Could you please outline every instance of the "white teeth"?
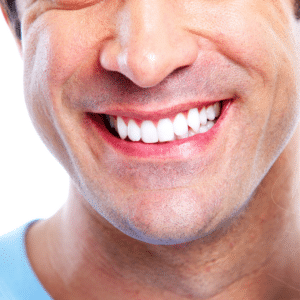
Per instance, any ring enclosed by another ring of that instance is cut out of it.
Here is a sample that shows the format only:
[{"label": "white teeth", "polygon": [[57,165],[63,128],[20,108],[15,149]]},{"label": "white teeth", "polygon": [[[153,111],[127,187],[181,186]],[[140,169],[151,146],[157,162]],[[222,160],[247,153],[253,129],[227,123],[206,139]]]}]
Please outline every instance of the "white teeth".
[{"label": "white teeth", "polygon": [[203,107],[199,113],[198,108],[193,108],[189,110],[186,118],[184,113],[178,113],[175,117],[173,122],[168,118],[162,119],[158,121],[157,126],[150,120],[146,120],[142,122],[140,128],[133,119],[129,119],[128,126],[120,115],[116,118],[109,116],[109,120],[111,127],[115,128],[121,139],[125,139],[128,137],[129,140],[136,142],[141,140],[145,143],[167,142],[175,140],[178,140],[193,136],[200,133],[205,133],[213,127],[216,121],[215,119],[220,115],[220,103],[218,102],[214,104],[207,107],[208,108]]},{"label": "white teeth", "polygon": [[126,139],[128,131],[127,126],[122,118],[118,116],[117,119],[117,130],[119,134],[121,139]]},{"label": "white teeth", "polygon": [[189,137],[189,133],[187,131],[185,134],[181,135],[176,135],[176,139],[178,140],[183,139]]},{"label": "white teeth", "polygon": [[188,133],[188,128],[187,121],[183,113],[178,113],[175,118],[173,123],[174,133],[178,136],[183,136]]},{"label": "white teeth", "polygon": [[213,127],[214,123],[213,121],[208,121],[206,125],[205,126],[201,126],[199,130],[199,133],[204,133],[206,132]]},{"label": "white teeth", "polygon": [[143,121],[141,125],[141,133],[142,141],[145,143],[157,143],[158,141],[158,137],[157,130],[155,126],[152,121],[146,120],[148,121]]},{"label": "white teeth", "polygon": [[205,107],[203,107],[199,114],[200,124],[202,125],[206,125],[207,121],[206,111]]},{"label": "white teeth", "polygon": [[208,131],[209,130],[207,126],[205,124],[204,126],[200,126],[199,131],[199,133],[204,133]]},{"label": "white teeth", "polygon": [[199,129],[200,125],[200,120],[199,113],[197,108],[192,108],[194,109],[190,109],[188,113],[188,117],[187,122],[189,127],[191,127],[196,133]]},{"label": "white teeth", "polygon": [[128,123],[128,136],[130,140],[135,141],[139,141],[141,138],[141,130],[134,120],[130,119]]},{"label": "white teeth", "polygon": [[218,117],[219,117],[220,113],[220,108],[221,110],[220,105],[220,103],[218,102],[216,102],[213,107],[214,107],[215,112],[215,116]]},{"label": "white teeth", "polygon": [[174,140],[175,136],[174,134],[173,125],[170,119],[168,118],[164,119],[159,120],[157,127],[158,139],[161,142],[171,141]]},{"label": "white teeth", "polygon": [[206,126],[208,129],[208,130],[212,128],[213,127],[215,123],[212,121],[208,121],[206,125]]},{"label": "white teeth", "polygon": [[209,106],[206,110],[206,115],[208,120],[214,120],[216,116],[214,107],[213,106]]},{"label": "white teeth", "polygon": [[197,134],[198,133],[193,130],[191,128],[188,133],[188,134],[189,137],[193,136]]}]

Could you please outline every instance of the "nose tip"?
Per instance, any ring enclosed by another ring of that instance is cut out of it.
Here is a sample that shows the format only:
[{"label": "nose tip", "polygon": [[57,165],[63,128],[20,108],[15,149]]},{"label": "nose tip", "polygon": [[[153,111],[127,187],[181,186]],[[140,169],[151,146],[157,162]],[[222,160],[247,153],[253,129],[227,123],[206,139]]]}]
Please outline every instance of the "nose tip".
[{"label": "nose tip", "polygon": [[[121,73],[137,85],[144,88],[155,86],[165,79],[170,74],[177,69],[183,67],[191,65],[196,60],[198,52],[197,43],[190,37],[188,42],[186,37],[176,45],[165,45],[160,42],[156,44],[138,43],[137,41],[135,46],[128,47],[119,51],[114,51],[113,48],[120,48],[115,45],[107,45],[106,49],[101,53],[100,62],[103,68],[110,71],[115,71]],[[111,41],[113,44],[115,41]]]},{"label": "nose tip", "polygon": [[144,88],[154,86],[161,81],[164,76],[167,70],[160,70],[160,64],[158,55],[145,49],[138,54],[136,53],[132,53],[132,51],[137,52],[137,50],[131,50],[130,54],[128,50],[121,53],[117,58],[118,70],[124,75],[137,85]]},{"label": "nose tip", "polygon": [[181,49],[175,47],[171,49],[168,47],[161,47],[161,49],[150,49],[145,44],[141,44],[134,47],[125,49],[118,54],[113,60],[116,60],[115,68],[110,68],[109,63],[102,61],[102,62],[108,69],[122,73],[125,76],[138,86],[145,88],[154,86],[162,81],[175,70],[181,67],[187,66],[193,63],[196,58],[197,52],[195,48],[187,47]]}]

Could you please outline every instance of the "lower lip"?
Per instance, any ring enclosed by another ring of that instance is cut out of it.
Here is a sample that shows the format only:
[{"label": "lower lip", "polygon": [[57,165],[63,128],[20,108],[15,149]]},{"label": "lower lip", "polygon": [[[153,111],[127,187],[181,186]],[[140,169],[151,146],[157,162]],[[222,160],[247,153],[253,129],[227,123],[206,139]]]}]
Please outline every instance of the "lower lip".
[{"label": "lower lip", "polygon": [[220,116],[214,126],[207,132],[198,134],[188,138],[164,143],[149,144],[141,142],[132,142],[120,139],[111,134],[105,126],[101,117],[98,118],[92,117],[88,114],[86,115],[85,122],[86,126],[90,127],[91,126],[95,128],[103,139],[105,141],[114,149],[124,155],[128,156],[141,158],[170,159],[182,159],[196,155],[206,150],[209,144],[216,138],[224,119],[226,118],[227,112],[232,102],[232,98],[231,100],[224,100],[222,104],[222,110]]}]

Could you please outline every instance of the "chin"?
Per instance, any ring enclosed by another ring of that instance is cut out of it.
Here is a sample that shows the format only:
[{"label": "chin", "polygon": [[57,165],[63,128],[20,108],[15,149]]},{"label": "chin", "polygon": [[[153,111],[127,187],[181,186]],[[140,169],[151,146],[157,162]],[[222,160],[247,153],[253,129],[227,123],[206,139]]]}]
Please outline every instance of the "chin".
[{"label": "chin", "polygon": [[196,190],[185,188],[187,189],[181,189],[154,191],[148,191],[131,196],[127,201],[128,205],[126,213],[122,213],[122,221],[120,221],[120,214],[114,225],[120,230],[127,235],[142,242],[159,245],[172,245],[190,242],[203,237],[215,230],[222,221],[220,218],[220,210],[222,209],[221,200],[218,198],[210,198],[209,201],[205,201]]}]

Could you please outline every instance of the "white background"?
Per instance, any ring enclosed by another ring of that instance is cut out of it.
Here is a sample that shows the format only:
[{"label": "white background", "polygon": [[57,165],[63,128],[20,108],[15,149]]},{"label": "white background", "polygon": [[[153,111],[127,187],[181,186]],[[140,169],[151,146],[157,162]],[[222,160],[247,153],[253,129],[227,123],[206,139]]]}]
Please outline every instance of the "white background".
[{"label": "white background", "polygon": [[13,37],[6,24],[0,10],[0,236],[4,233],[12,230],[32,219],[39,218],[47,218],[57,211],[67,198],[68,190],[68,176],[64,170],[46,148],[36,133],[30,121],[26,108],[23,96],[22,75],[22,61]]}]

